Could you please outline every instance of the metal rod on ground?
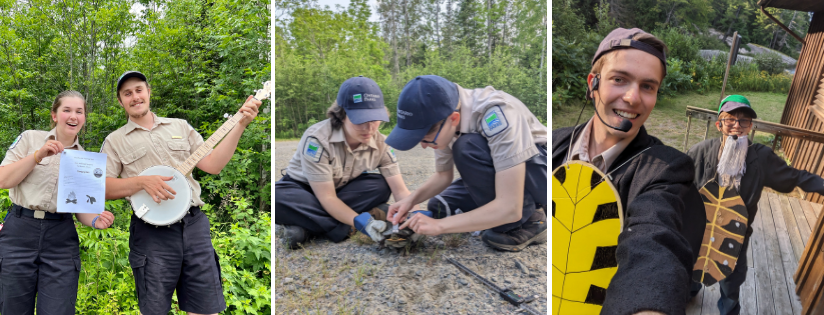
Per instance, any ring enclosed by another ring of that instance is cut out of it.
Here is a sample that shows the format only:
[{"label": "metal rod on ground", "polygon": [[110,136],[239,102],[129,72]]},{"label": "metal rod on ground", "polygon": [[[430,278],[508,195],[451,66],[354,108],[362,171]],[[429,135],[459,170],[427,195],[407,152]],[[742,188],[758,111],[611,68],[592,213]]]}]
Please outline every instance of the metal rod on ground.
[{"label": "metal rod on ground", "polygon": [[725,94],[725,90],[732,61],[733,54],[736,46],[736,42],[738,39],[738,32],[736,31],[735,30],[732,41],[733,40],[732,44],[730,48],[730,52],[728,58],[726,69],[723,82],[722,88],[721,95],[719,99],[719,104],[723,99]]},{"label": "metal rod on ground", "polygon": [[684,142],[684,147],[683,151],[685,151],[687,150],[688,140],[690,130],[691,122],[691,115],[689,115],[688,118],[688,123],[685,137]]}]

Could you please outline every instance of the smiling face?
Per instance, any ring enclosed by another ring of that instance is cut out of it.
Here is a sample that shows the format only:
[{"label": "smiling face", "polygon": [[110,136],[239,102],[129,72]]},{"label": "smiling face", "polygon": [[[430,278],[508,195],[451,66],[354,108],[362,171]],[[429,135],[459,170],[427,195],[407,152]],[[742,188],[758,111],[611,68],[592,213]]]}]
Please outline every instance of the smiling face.
[{"label": "smiling face", "polygon": [[141,118],[147,115],[150,109],[150,96],[151,92],[146,82],[138,78],[131,78],[125,81],[118,92],[119,101],[126,111],[129,116],[136,119]]},{"label": "smiling face", "polygon": [[59,100],[60,103],[56,109],[57,110],[51,112],[52,121],[54,122],[57,133],[72,138],[77,135],[85,123],[86,118],[85,113],[85,101],[81,98],[69,96],[70,97],[64,97]]},{"label": "smiling face", "polygon": [[[748,135],[752,129],[752,118],[742,110],[734,110],[728,113],[723,111],[719,116],[719,120],[716,123],[717,130],[727,136],[734,135],[739,136]],[[745,123],[748,127],[742,127],[739,121],[744,120],[749,122],[749,124]],[[727,125],[730,123],[734,124],[731,126]],[[720,121],[723,119],[727,121],[724,122]],[[738,121],[731,121],[733,120],[740,120]]]},{"label": "smiling face", "polygon": [[[600,120],[596,120],[594,131],[597,137],[620,141],[622,139],[635,136],[648,118],[657,101],[657,93],[664,76],[663,65],[661,61],[653,55],[637,49],[623,49],[612,52],[600,58],[606,58],[601,69],[599,88],[593,92],[596,110],[607,124],[617,127],[626,119],[632,122],[632,128],[627,132],[618,131],[603,125]],[[588,83],[592,88],[592,79],[596,76],[591,72],[588,78]]]}]

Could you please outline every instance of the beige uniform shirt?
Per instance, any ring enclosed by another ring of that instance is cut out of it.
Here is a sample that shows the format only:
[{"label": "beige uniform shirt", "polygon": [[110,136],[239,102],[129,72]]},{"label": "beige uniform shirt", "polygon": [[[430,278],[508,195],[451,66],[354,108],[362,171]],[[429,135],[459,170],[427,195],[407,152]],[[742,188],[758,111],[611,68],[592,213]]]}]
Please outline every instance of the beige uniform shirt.
[{"label": "beige uniform shirt", "polygon": [[[174,167],[182,163],[204,143],[202,136],[184,120],[180,119],[157,117],[154,113],[150,113],[154,118],[154,124],[151,130],[146,129],[130,120],[122,127],[108,135],[101,148],[101,153],[107,153],[107,177],[118,178],[116,177],[127,178],[138,176],[143,170],[156,165],[163,165]],[[192,189],[191,206],[200,206],[204,204],[200,197],[201,187],[191,173],[186,177]]]},{"label": "beige uniform shirt", "polygon": [[[55,213],[57,200],[57,186],[60,158],[59,154],[44,158],[18,185],[10,189],[9,196],[13,203],[32,210],[41,210]],[[4,167],[25,158],[41,148],[49,140],[56,140],[56,132],[54,128],[50,131],[28,130],[19,135],[7,151],[5,157],[0,165]],[[68,149],[83,151],[76,138],[72,146],[63,148]]]},{"label": "beige uniform shirt", "polygon": [[[488,141],[492,156],[495,171],[499,172],[524,162],[539,152],[535,144],[546,145],[547,141],[547,129],[529,110],[520,100],[504,92],[496,90],[490,86],[480,89],[465,89],[458,86],[459,101],[461,105],[460,114],[461,114],[460,133],[475,133],[483,135]],[[438,172],[451,171],[454,165],[452,150],[453,140],[447,148],[435,150],[436,169]]]},{"label": "beige uniform shirt", "polygon": [[594,157],[589,157],[589,145],[593,123],[595,118],[592,117],[582,131],[582,133],[578,138],[572,148],[572,153],[571,160],[579,160],[593,164],[596,167],[601,171],[606,173],[611,165],[629,144],[634,138],[627,138],[622,140],[600,154]]},{"label": "beige uniform shirt", "polygon": [[342,187],[364,172],[380,172],[385,178],[400,174],[398,163],[393,149],[384,142],[386,137],[377,132],[367,144],[362,144],[353,150],[347,145],[343,128],[333,129],[330,120],[326,119],[308,128],[304,133],[298,146],[298,150],[293,156],[288,165],[287,172],[291,178],[305,183],[312,182],[325,182],[332,181],[336,189]]}]

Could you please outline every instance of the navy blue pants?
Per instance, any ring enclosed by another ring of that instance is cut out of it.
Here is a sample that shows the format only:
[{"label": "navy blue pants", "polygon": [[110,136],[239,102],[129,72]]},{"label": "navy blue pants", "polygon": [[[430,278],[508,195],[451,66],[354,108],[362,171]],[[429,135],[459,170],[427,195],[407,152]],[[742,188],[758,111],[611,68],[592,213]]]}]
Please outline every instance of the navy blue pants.
[{"label": "navy blue pants", "polygon": [[[721,295],[717,303],[721,315],[735,315],[740,314],[740,307],[739,300],[740,286],[745,282],[748,270],[747,261],[747,253],[749,242],[749,236],[744,242],[733,272],[727,277],[717,283],[719,286]],[[693,281],[691,287],[691,293],[694,297],[700,291],[703,285],[700,283]]]},{"label": "navy blue pants", "polygon": [[[441,218],[473,210],[490,202],[496,198],[495,185],[495,171],[490,149],[486,138],[479,134],[464,134],[456,140],[452,147],[454,162],[462,178],[457,179],[440,194],[429,200],[427,210],[432,211],[435,218]],[[547,203],[547,155],[545,146],[538,145],[539,153],[526,161],[525,187],[523,209],[521,220],[501,225],[490,229],[496,232],[505,232],[520,227],[530,218],[537,208],[544,207]]]},{"label": "navy blue pants", "polygon": [[171,308],[172,294],[176,290],[180,309],[187,312],[205,314],[218,313],[226,309],[218,257],[211,242],[209,219],[196,207],[192,207],[182,221],[167,227],[158,227],[144,222],[133,214],[130,223],[130,248],[129,259],[134,275],[139,307],[143,315],[167,314]]},{"label": "navy blue pants", "polygon": [[[340,242],[346,239],[351,228],[349,225],[338,221],[326,212],[316,197],[310,185],[293,179],[287,175],[275,183],[275,223],[283,225],[294,225],[302,227],[312,235],[325,235],[334,242]],[[391,191],[384,177],[380,174],[361,174],[342,187],[336,190],[337,197],[358,214],[366,212],[389,200]]]},{"label": "navy blue pants", "polygon": [[75,314],[75,307],[79,275],[81,267],[78,237],[71,214],[51,214],[45,219],[36,219],[31,216],[33,211],[14,205],[9,212],[3,228],[0,232],[0,313],[9,315],[34,314],[35,304],[39,314]]}]

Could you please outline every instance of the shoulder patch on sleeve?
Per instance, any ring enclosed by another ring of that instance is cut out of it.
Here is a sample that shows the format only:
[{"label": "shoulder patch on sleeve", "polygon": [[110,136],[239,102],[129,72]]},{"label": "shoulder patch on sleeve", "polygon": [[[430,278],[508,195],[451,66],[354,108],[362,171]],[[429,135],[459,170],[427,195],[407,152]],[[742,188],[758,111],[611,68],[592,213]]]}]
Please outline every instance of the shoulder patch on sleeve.
[{"label": "shoulder patch on sleeve", "polygon": [[486,111],[482,117],[481,123],[484,134],[487,138],[496,135],[501,132],[508,128],[509,124],[502,110],[499,105],[496,105],[491,107]]},{"label": "shoulder patch on sleeve", "polygon": [[18,144],[22,137],[25,132],[25,131],[19,135],[18,136],[13,142],[8,149],[9,150],[13,149]]},{"label": "shoulder patch on sleeve", "polygon": [[394,151],[395,151],[394,148],[390,147],[388,147],[387,154],[388,154],[390,158],[393,163],[397,163],[397,158]]},{"label": "shoulder patch on sleeve", "polygon": [[320,160],[323,153],[323,148],[317,138],[311,136],[306,139],[304,146],[303,154],[309,158],[312,162],[318,163]]}]

